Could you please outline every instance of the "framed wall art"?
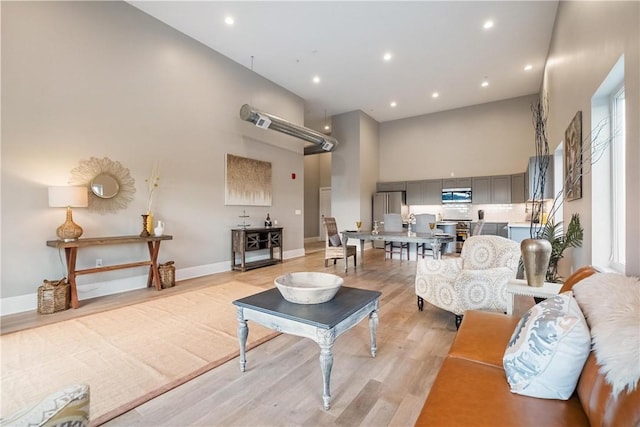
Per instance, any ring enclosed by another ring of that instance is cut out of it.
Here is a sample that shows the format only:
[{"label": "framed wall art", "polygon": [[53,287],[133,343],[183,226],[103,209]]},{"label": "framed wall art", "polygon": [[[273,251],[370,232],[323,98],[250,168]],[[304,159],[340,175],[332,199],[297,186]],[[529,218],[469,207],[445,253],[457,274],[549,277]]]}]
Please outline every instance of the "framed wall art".
[{"label": "framed wall art", "polygon": [[582,118],[581,111],[578,111],[572,120],[565,132],[564,151],[564,197],[566,201],[578,199],[582,198]]},{"label": "framed wall art", "polygon": [[225,163],[225,205],[271,206],[272,202],[272,195],[271,184],[272,176],[271,163],[267,162],[233,155],[231,154],[226,154]]}]

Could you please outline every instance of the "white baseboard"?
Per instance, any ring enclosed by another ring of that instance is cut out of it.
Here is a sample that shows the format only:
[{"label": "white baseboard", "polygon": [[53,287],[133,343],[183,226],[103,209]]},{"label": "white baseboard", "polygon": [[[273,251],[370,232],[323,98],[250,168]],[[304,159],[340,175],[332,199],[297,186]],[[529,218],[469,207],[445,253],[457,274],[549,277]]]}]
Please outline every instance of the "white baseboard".
[{"label": "white baseboard", "polygon": [[[96,282],[77,286],[79,301],[97,297],[120,293],[134,290],[146,288],[147,284],[147,274],[109,281]],[[24,312],[37,310],[37,292],[29,294],[12,297],[0,298],[0,315],[2,316]],[[176,269],[176,280],[184,280],[228,271],[232,270],[230,260],[216,263],[179,269]],[[284,251],[283,258],[288,259],[300,257],[305,255],[304,248],[288,251]],[[247,261],[261,258],[259,256],[247,257]]]}]

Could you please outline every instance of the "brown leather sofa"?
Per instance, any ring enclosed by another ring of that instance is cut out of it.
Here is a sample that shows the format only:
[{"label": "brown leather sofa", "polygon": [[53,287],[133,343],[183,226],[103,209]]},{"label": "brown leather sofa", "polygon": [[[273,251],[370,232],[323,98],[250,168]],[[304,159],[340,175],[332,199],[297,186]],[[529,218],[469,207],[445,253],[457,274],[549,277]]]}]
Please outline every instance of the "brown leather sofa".
[{"label": "brown leather sofa", "polygon": [[[449,353],[443,363],[417,421],[415,426],[502,426],[572,426],[640,426],[640,390],[637,386],[633,392],[624,392],[613,399],[610,386],[599,372],[594,353],[590,354],[582,371],[576,390],[569,400],[540,399],[511,393],[503,367],[503,354],[520,318],[492,312],[467,311]],[[567,280],[561,291],[569,290],[574,284],[596,272],[592,267],[583,267]]]}]

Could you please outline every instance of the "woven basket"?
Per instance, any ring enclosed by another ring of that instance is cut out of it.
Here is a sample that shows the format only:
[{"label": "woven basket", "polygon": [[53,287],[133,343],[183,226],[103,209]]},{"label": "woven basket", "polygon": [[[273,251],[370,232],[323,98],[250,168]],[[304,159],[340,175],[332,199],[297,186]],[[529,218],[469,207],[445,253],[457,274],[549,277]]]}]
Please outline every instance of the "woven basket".
[{"label": "woven basket", "polygon": [[63,311],[70,308],[70,286],[67,282],[66,277],[57,281],[44,280],[43,285],[38,288],[38,306],[37,311],[41,314],[51,314],[59,311]]},{"label": "woven basket", "polygon": [[159,271],[161,286],[162,289],[169,288],[175,286],[175,270],[174,261],[170,261],[159,265]]}]

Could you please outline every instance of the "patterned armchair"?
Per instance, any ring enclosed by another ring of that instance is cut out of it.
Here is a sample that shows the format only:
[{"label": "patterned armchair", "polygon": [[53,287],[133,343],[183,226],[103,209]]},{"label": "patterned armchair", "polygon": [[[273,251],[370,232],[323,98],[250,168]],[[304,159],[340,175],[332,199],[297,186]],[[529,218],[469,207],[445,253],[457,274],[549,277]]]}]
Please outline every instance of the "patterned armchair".
[{"label": "patterned armchair", "polygon": [[325,233],[325,267],[328,267],[328,260],[332,259],[335,266],[337,259],[341,259],[345,258],[344,253],[345,249],[347,252],[347,257],[354,256],[354,267],[356,267],[357,255],[356,245],[347,245],[341,241],[335,218],[331,217],[324,217]]},{"label": "patterned armchair", "polygon": [[424,259],[418,260],[415,285],[419,311],[423,309],[424,300],[438,307],[456,314],[456,327],[459,327],[463,315],[466,310],[476,309],[505,312],[507,303],[506,287],[507,281],[516,277],[520,255],[520,248],[517,242],[498,236],[483,235],[469,237],[464,243],[460,258],[445,258],[440,260]]}]

